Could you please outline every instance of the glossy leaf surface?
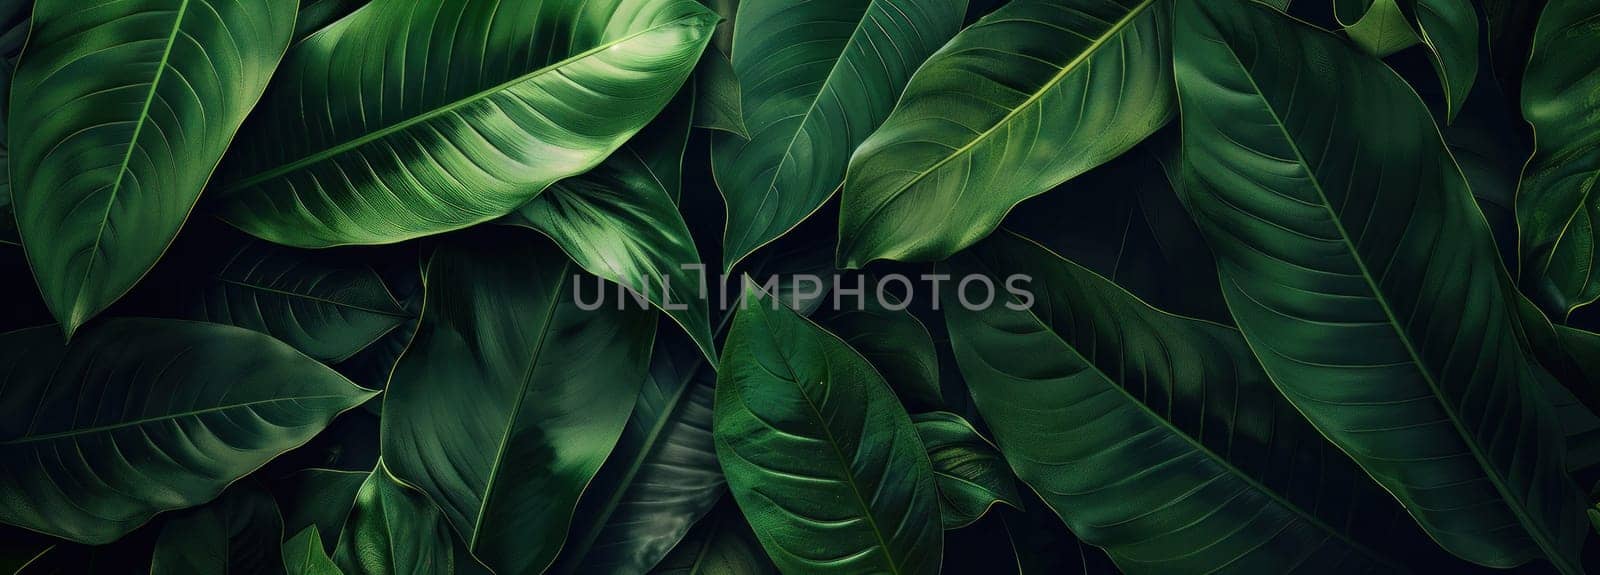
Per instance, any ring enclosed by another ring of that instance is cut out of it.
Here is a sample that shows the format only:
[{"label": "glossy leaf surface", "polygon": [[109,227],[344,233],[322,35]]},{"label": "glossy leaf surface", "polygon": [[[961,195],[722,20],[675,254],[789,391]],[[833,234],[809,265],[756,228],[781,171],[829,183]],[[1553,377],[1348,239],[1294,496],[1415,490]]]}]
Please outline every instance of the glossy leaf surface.
[{"label": "glossy leaf surface", "polygon": [[1019,508],[1021,499],[1010,469],[995,447],[959,415],[947,411],[913,415],[914,424],[929,455],[940,493],[944,529],[956,529],[971,525],[996,505],[1004,504]]}]

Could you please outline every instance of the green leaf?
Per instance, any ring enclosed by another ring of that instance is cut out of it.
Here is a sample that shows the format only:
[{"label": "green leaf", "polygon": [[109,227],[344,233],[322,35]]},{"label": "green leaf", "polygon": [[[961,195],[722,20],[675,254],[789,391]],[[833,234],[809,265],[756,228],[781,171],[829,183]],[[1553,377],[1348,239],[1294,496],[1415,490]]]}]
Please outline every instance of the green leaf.
[{"label": "green leaf", "polygon": [[334,417],[374,395],[287,346],[262,334],[234,327],[176,320],[112,319],[79,335],[70,346],[63,344],[54,325],[0,334],[0,414],[0,459],[9,462],[0,472],[0,521],[83,543],[100,544],[118,539],[162,511],[193,506],[215,498],[230,483],[265,464],[275,456],[308,441]]},{"label": "green leaf", "polygon": [[[912,409],[923,410],[937,409],[944,404],[940,387],[937,356],[931,336],[922,322],[904,308],[891,309],[885,305],[904,306],[909,305],[890,296],[880,300],[874,288],[878,283],[863,277],[859,281],[869,290],[858,298],[840,300],[853,302],[838,309],[829,309],[818,313],[817,321],[839,337],[869,361],[905,405]],[[840,285],[849,285],[848,279]]]},{"label": "green leaf", "polygon": [[222,167],[220,216],[251,234],[274,242],[303,247],[388,243],[462,228],[503,216],[532,199],[552,183],[595,167],[654,117],[683,85],[708,40],[716,16],[692,0],[624,0],[525,2],[478,0],[377,0],[291,48],[275,81]]},{"label": "green leaf", "polygon": [[912,415],[916,430],[929,454],[940,495],[943,525],[947,530],[965,527],[975,522],[996,505],[1005,504],[1020,509],[1022,505],[1011,471],[995,447],[965,420],[958,415],[946,411]]},{"label": "green leaf", "polygon": [[741,259],[785,234],[818,210],[839,189],[853,150],[885,120],[916,68],[959,30],[967,0],[834,0],[798,3],[791,0],[742,0],[734,26],[732,64],[742,87],[744,117],[750,138],[719,132],[712,137],[712,167],[728,208],[724,245],[724,271],[730,271]]},{"label": "green leaf", "polygon": [[688,90],[665,113],[604,163],[587,173],[555,184],[541,196],[502,219],[502,223],[532,228],[551,238],[586,272],[637,290],[690,334],[708,359],[716,355],[710,324],[709,299],[700,296],[706,285],[703,268],[697,271],[682,266],[701,264],[698,251],[676,203],[679,194],[681,164],[690,124],[693,90]]},{"label": "green leaf", "polygon": [[1024,494],[1027,511],[1002,514],[1003,526],[1016,558],[1018,575],[1058,575],[1067,574],[1090,575],[1115,575],[1119,572],[1105,551],[1083,542],[1067,529],[1058,516],[1036,496],[1032,492]]},{"label": "green leaf", "polygon": [[[1400,0],[1335,0],[1335,15],[1344,27],[1344,31],[1357,46],[1367,53],[1381,58],[1421,43],[1421,39],[1413,29],[1410,20],[1399,4]],[[1418,0],[1409,0],[1413,4]]]},{"label": "green leaf", "polygon": [[1396,497],[1443,547],[1463,558],[1488,566],[1511,567],[1544,555],[1565,572],[1577,572],[1575,557],[1582,533],[1579,492],[1564,474],[1562,439],[1539,380],[1549,376],[1529,360],[1514,326],[1517,312],[1489,230],[1423,103],[1402,80],[1379,61],[1358,53],[1336,37],[1241,0],[1183,1],[1176,49],[1186,159],[1196,177],[1185,186],[1190,206],[1218,259],[1225,297],[1248,341],[1281,391],[1326,435]]},{"label": "green leaf", "polygon": [[313,34],[322,30],[347,15],[368,4],[372,0],[305,0],[298,11],[293,36],[293,43],[298,43]]},{"label": "green leaf", "polygon": [[577,507],[564,549],[550,572],[592,575],[604,573],[643,573],[658,562],[681,540],[694,524],[713,507],[724,492],[724,481],[711,435],[716,372],[687,340],[659,334],[649,371],[620,439]]},{"label": "green leaf", "polygon": [[876,259],[928,261],[942,259],[988,235],[1017,203],[1042,193],[1128,150],[1174,117],[1170,60],[1170,0],[1015,0],[962,31],[916,73],[890,117],[860,147],[851,159],[842,197],[838,259],[845,267],[858,267]]},{"label": "green leaf", "polygon": [[1448,121],[1454,122],[1477,81],[1479,61],[1479,42],[1478,15],[1469,0],[1337,0],[1335,13],[1353,42],[1368,54],[1381,58],[1418,44],[1425,46],[1445,92]]},{"label": "green leaf", "polygon": [[151,575],[187,575],[199,573],[256,574],[268,575],[282,572],[280,566],[283,523],[272,497],[255,483],[247,481],[228,489],[220,498],[206,505],[175,514],[162,527],[156,542],[150,569]]},{"label": "green leaf", "polygon": [[198,294],[190,300],[189,318],[232,325],[266,333],[322,362],[341,362],[402,325],[411,317],[385,286],[375,269],[361,261],[328,252],[305,252],[254,240],[245,242],[212,272]]},{"label": "green leaf", "polygon": [[1170,315],[1148,306],[1103,278],[1017,236],[1001,234],[950,260],[951,273],[982,275],[994,285],[1013,288],[989,306],[962,306],[953,292],[946,297],[945,314],[958,362],[980,412],[1017,477],[1032,486],[1083,541],[1105,549],[1126,573],[1278,571],[1293,565],[1351,571],[1396,569],[1389,548],[1407,543],[1428,545],[1420,533],[1405,531],[1404,511],[1281,400],[1238,331],[1217,324]]},{"label": "green leaf", "polygon": [[778,570],[766,555],[747,522],[729,496],[708,516],[694,527],[685,539],[649,573],[656,575],[778,575]]},{"label": "green leaf", "polygon": [[1595,114],[1594,97],[1600,90],[1600,52],[1593,48],[1600,39],[1600,28],[1592,24],[1600,14],[1600,3],[1577,1],[1551,1],[1540,17],[1522,87],[1522,113],[1535,130],[1537,151],[1524,170],[1516,207],[1521,233],[1522,289],[1556,320],[1563,321],[1572,310],[1600,299],[1600,249],[1596,248],[1600,215],[1600,118]]},{"label": "green leaf", "polygon": [[782,571],[812,573],[938,573],[942,552],[938,494],[929,460],[911,422],[883,380],[864,359],[844,343],[750,284],[745,291],[745,307],[737,312],[722,354],[716,391],[714,427],[717,454],[734,497],[772,560]]},{"label": "green leaf", "polygon": [[334,562],[348,575],[431,574],[450,575],[457,566],[472,562],[471,557],[457,557],[449,527],[442,513],[421,493],[398,482],[381,462],[361,486],[334,555]]},{"label": "green leaf", "polygon": [[314,523],[298,533],[282,545],[282,553],[287,575],[343,575],[343,573],[328,555],[322,546],[322,538],[317,527]]},{"label": "green leaf", "polygon": [[308,528],[317,530],[325,552],[333,552],[354,503],[358,491],[370,474],[364,472],[329,469],[312,468],[300,470],[270,486],[284,519],[285,534],[299,533]]},{"label": "green leaf", "polygon": [[705,51],[694,73],[696,98],[694,116],[694,126],[724,131],[746,139],[750,137],[745,123],[742,102],[742,89],[737,75],[728,56],[713,46]]},{"label": "green leaf", "polygon": [[31,31],[11,88],[10,155],[12,193],[19,232],[44,301],[69,337],[79,326],[127,292],[154,265],[177,234],[244,119],[265,88],[290,39],[296,7],[292,0],[37,0]]},{"label": "green leaf", "polygon": [[427,494],[466,542],[469,551],[499,573],[540,572],[555,558],[580,496],[618,440],[645,375],[655,329],[655,313],[612,302],[592,311],[580,310],[575,302],[575,281],[597,290],[596,279],[580,275],[555,246],[527,230],[492,228],[481,233],[449,238],[429,260],[427,298],[418,332],[397,365],[384,404],[382,441],[385,464],[397,477]]}]

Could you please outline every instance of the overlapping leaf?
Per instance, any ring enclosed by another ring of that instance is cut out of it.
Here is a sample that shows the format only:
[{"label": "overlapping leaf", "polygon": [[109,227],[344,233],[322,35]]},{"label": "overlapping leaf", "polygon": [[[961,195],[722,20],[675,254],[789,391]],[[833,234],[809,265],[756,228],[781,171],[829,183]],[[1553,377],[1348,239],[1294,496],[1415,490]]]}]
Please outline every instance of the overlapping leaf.
[{"label": "overlapping leaf", "polygon": [[453,230],[500,217],[532,199],[552,182],[592,169],[653,118],[684,83],[709,38],[716,16],[693,0],[631,0],[519,2],[484,0],[377,0],[292,47],[277,78],[224,163],[221,175],[221,217],[249,233],[275,242],[305,247],[386,243]]},{"label": "overlapping leaf", "polygon": [[283,525],[278,509],[271,496],[257,484],[247,481],[231,488],[215,501],[203,506],[176,514],[163,525],[155,546],[150,571],[151,575],[188,575],[200,573],[221,573],[245,575],[271,575],[283,571],[277,568],[282,557],[281,544]]},{"label": "overlapping leaf", "polygon": [[1243,333],[1277,385],[1305,416],[1399,500],[1440,544],[1458,556],[1490,566],[1513,566],[1544,556],[1565,572],[1577,572],[1576,551],[1584,531],[1578,490],[1565,475],[1561,432],[1541,389],[1546,374],[1531,361],[1515,328],[1516,310],[1489,231],[1424,105],[1396,74],[1337,38],[1249,2],[1236,0],[1184,1],[1177,17],[1177,68],[1187,160],[1197,178],[1185,185],[1191,207],[1219,260],[1225,297]]},{"label": "overlapping leaf", "polygon": [[68,335],[131,288],[157,261],[178,232],[248,112],[262,94],[290,39],[297,5],[291,0],[40,0],[35,3],[32,28],[12,85],[10,133],[11,184],[18,230],[45,301]]},{"label": "overlapping leaf", "polygon": [[70,346],[62,344],[55,325],[0,334],[0,414],[0,458],[8,462],[0,473],[0,520],[75,541],[99,545],[119,538],[161,511],[198,505],[217,496],[227,485],[282,453],[309,440],[339,413],[372,396],[323,365],[264,335],[235,327],[174,320],[115,319],[79,335]]},{"label": "overlapping leaf", "polygon": [[734,26],[731,61],[742,90],[742,110],[749,137],[720,132],[713,137],[712,166],[729,212],[724,243],[724,270],[730,270],[745,256],[788,232],[822,206],[842,183],[851,152],[885,120],[915,69],[960,27],[966,0],[833,0],[806,2],[787,0],[741,0]]},{"label": "overlapping leaf", "polygon": [[450,529],[442,513],[421,493],[397,482],[381,463],[364,482],[358,492],[333,558],[337,566],[347,575],[451,575],[473,561],[470,557],[457,557]]},{"label": "overlapping leaf", "polygon": [[1019,508],[1021,499],[1010,470],[996,449],[965,420],[958,415],[946,411],[913,415],[914,425],[929,455],[940,494],[943,525],[946,530],[965,527],[977,521],[994,506],[1004,504]]},{"label": "overlapping leaf", "polygon": [[561,547],[580,496],[618,440],[645,375],[655,329],[655,312],[614,301],[589,312],[578,308],[573,291],[575,281],[596,282],[595,278],[578,275],[560,250],[530,230],[495,228],[449,241],[432,256],[427,274],[428,294],[418,332],[397,365],[385,399],[382,421],[383,462],[406,484],[416,486],[439,507],[473,554],[498,573],[536,573],[547,567]]},{"label": "overlapping leaf", "polygon": [[1479,28],[1478,15],[1470,0],[1338,0],[1335,4],[1337,17],[1346,24],[1346,32],[1354,42],[1369,54],[1383,57],[1418,44],[1425,46],[1445,93],[1447,117],[1451,122],[1457,117],[1476,82],[1479,71]]},{"label": "overlapping leaf", "polygon": [[845,267],[857,267],[876,259],[928,261],[942,259],[988,235],[1012,207],[1125,152],[1167,122],[1176,112],[1171,93],[1170,0],[1018,0],[1007,4],[961,32],[917,71],[888,120],[855,151],[843,189],[838,260]]}]

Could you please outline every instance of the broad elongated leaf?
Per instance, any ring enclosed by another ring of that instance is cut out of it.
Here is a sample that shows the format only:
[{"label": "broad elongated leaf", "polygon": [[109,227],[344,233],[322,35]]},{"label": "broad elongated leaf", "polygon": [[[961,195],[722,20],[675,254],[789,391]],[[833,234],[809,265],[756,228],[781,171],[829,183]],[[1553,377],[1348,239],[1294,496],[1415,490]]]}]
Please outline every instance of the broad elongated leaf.
[{"label": "broad elongated leaf", "polygon": [[260,97],[290,39],[297,5],[293,0],[37,0],[31,32],[13,82],[9,128],[11,177],[18,229],[45,301],[67,335],[126,292],[153,266],[176,235],[250,109]]},{"label": "broad elongated leaf", "polygon": [[0,521],[80,542],[99,545],[119,538],[161,511],[194,506],[216,497],[226,486],[281,453],[308,441],[336,415],[373,396],[326,367],[264,335],[235,327],[175,320],[115,319],[80,334],[70,346],[63,345],[54,325],[0,334],[0,414],[0,459],[9,462],[0,473]]},{"label": "broad elongated leaf", "polygon": [[655,575],[778,575],[778,570],[767,556],[731,497],[727,497],[712,513],[699,523],[679,545],[654,569],[649,572]]},{"label": "broad elongated leaf", "polygon": [[885,120],[917,66],[959,30],[966,0],[831,0],[812,2],[785,0],[742,0],[734,26],[732,64],[742,89],[743,111],[749,138],[727,133],[715,133],[712,143],[712,167],[728,208],[724,247],[724,270],[730,270],[745,256],[788,232],[822,206],[841,185],[852,151]]},{"label": "broad elongated leaf", "polygon": [[1539,19],[1522,88],[1522,114],[1534,128],[1537,151],[1525,170],[1515,206],[1521,234],[1521,289],[1557,320],[1564,320],[1573,309],[1600,299],[1600,230],[1600,119],[1595,112],[1595,98],[1600,92],[1600,52],[1593,48],[1600,39],[1600,28],[1593,24],[1600,15],[1600,1],[1551,1]]},{"label": "broad elongated leaf", "polygon": [[578,505],[565,547],[550,572],[595,575],[604,573],[641,574],[660,561],[715,504],[725,491],[724,482],[711,437],[716,372],[692,346],[680,338],[659,334],[650,369],[621,438]]},{"label": "broad elongated leaf", "polygon": [[475,556],[498,573],[536,573],[548,566],[559,550],[579,497],[618,440],[645,375],[655,329],[655,312],[610,304],[589,312],[577,308],[572,290],[577,271],[554,245],[528,230],[497,228],[443,244],[429,261],[427,299],[417,334],[397,365],[384,402],[382,439],[385,465],[401,480],[422,490],[439,507]]},{"label": "broad elongated leaf", "polygon": [[986,440],[965,420],[958,415],[946,411],[913,415],[915,427],[930,457],[940,494],[944,529],[955,529],[971,525],[996,505],[1004,504],[1019,508],[1021,499],[1011,472],[995,447]]},{"label": "broad elongated leaf", "polygon": [[917,72],[890,117],[861,146],[851,159],[842,198],[838,261],[854,268],[875,259],[940,260],[989,234],[1012,207],[1125,152],[1167,122],[1174,113],[1170,59],[1170,0],[1018,0],[1007,4],[960,33]]},{"label": "broad elongated leaf", "polygon": [[552,182],[592,169],[655,116],[685,81],[709,38],[715,15],[692,0],[630,0],[519,2],[484,0],[377,0],[291,48],[278,76],[221,168],[221,217],[249,233],[279,243],[309,247],[392,242],[457,229],[503,216],[536,196]]},{"label": "broad elongated leaf", "polygon": [[541,196],[502,219],[501,223],[530,227],[550,237],[585,271],[610,281],[631,287],[668,315],[691,335],[707,358],[716,356],[710,325],[709,299],[701,296],[706,287],[703,269],[684,268],[701,263],[696,246],[677,206],[682,161],[692,113],[692,90],[687,90],[664,114],[606,161],[586,174],[556,183]]},{"label": "broad elongated leaf", "polygon": [[150,571],[151,575],[187,575],[200,573],[255,574],[268,575],[283,572],[278,567],[282,557],[281,545],[283,525],[278,509],[271,496],[258,485],[247,480],[231,488],[216,500],[206,505],[176,514],[163,525],[155,546]]},{"label": "broad elongated leaf", "polygon": [[1191,207],[1219,260],[1225,296],[1243,333],[1277,386],[1317,427],[1399,500],[1434,538],[1456,555],[1489,566],[1514,566],[1543,555],[1570,573],[1582,532],[1578,490],[1565,475],[1560,430],[1541,388],[1546,374],[1529,359],[1515,328],[1516,310],[1489,231],[1425,107],[1398,75],[1330,35],[1243,0],[1184,1],[1178,15],[1177,73],[1184,116],[1185,157],[1197,178],[1185,185]]},{"label": "broad elongated leaf", "polygon": [[998,235],[950,261],[953,274],[981,274],[997,283],[1016,274],[1028,276],[1031,298],[1012,294],[983,309],[968,309],[950,295],[945,306],[953,347],[973,398],[1010,465],[1085,542],[1104,548],[1125,573],[1275,572],[1294,565],[1309,572],[1359,572],[1397,568],[1388,546],[1404,549],[1403,542],[1427,544],[1420,533],[1392,530],[1404,512],[1279,397],[1238,331],[1212,323],[1169,315],[1150,307],[1104,279],[1016,236]]},{"label": "broad elongated leaf", "polygon": [[456,557],[450,528],[443,515],[423,494],[398,483],[381,462],[361,486],[334,555],[334,561],[347,575],[397,575],[452,574],[458,566],[472,561],[471,557]]},{"label": "broad elongated leaf", "polygon": [[322,537],[316,525],[311,525],[283,543],[282,549],[283,561],[287,575],[343,575],[343,573],[329,556],[322,546]]},{"label": "broad elongated leaf", "polygon": [[357,471],[312,468],[302,470],[270,486],[283,517],[285,535],[297,534],[308,528],[315,528],[321,538],[321,543],[326,553],[333,552],[355,500],[357,493],[370,474]]},{"label": "broad elongated leaf", "polygon": [[341,362],[411,319],[373,268],[347,257],[289,249],[253,240],[241,245],[214,271],[192,302],[190,316],[200,320],[233,325],[266,333],[323,362]]},{"label": "broad elongated leaf", "polygon": [[[865,278],[857,278],[867,290],[858,298],[839,297],[841,308],[819,311],[817,320],[867,359],[881,375],[908,409],[931,410],[944,405],[939,384],[938,362],[933,341],[926,327],[904,307],[907,303],[888,297],[880,299],[875,288],[878,284]],[[897,310],[887,306],[903,307]],[[849,286],[846,279],[842,285]]]},{"label": "broad elongated leaf", "polygon": [[745,291],[749,307],[737,311],[719,364],[714,423],[716,450],[732,493],[773,562],[785,572],[824,573],[892,572],[905,574],[938,572],[942,553],[939,501],[930,463],[911,421],[883,380],[864,359],[841,341],[751,285]]}]

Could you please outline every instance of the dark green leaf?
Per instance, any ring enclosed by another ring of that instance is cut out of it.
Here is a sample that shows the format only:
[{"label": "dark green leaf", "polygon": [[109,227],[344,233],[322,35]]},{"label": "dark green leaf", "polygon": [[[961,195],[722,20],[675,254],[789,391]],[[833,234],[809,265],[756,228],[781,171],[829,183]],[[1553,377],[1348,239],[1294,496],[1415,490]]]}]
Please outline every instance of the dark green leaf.
[{"label": "dark green leaf", "polygon": [[267,575],[281,573],[283,525],[279,512],[271,496],[254,482],[246,481],[229,489],[218,499],[206,505],[175,514],[163,525],[155,546],[153,559],[150,568],[151,575],[187,575],[209,573],[220,573],[244,575]]},{"label": "dark green leaf", "polygon": [[343,573],[328,555],[322,546],[322,538],[317,527],[313,523],[283,544],[282,553],[287,575],[343,575]]},{"label": "dark green leaf", "polygon": [[1537,153],[1525,168],[1516,208],[1521,233],[1522,289],[1552,317],[1562,322],[1573,309],[1600,299],[1600,249],[1596,248],[1600,215],[1600,117],[1595,112],[1594,98],[1600,89],[1600,27],[1594,24],[1600,16],[1600,3],[1589,1],[1551,1],[1540,17],[1522,87],[1522,113],[1535,130]]},{"label": "dark green leaf", "polygon": [[887,121],[853,154],[843,191],[838,259],[845,267],[857,267],[876,259],[928,261],[942,259],[988,235],[1016,205],[1125,152],[1166,123],[1175,113],[1170,65],[1170,0],[1015,0],[961,32],[918,71]]},{"label": "dark green leaf", "polygon": [[651,571],[651,575],[778,575],[778,570],[767,556],[731,497],[726,497],[721,505],[699,523],[677,547]]},{"label": "dark green leaf", "polygon": [[471,557],[457,557],[449,527],[443,515],[424,495],[396,481],[381,462],[361,486],[334,555],[334,562],[347,575],[433,574],[450,575],[460,565],[471,562]]},{"label": "dark green leaf", "polygon": [[68,335],[124,294],[153,266],[177,234],[243,120],[262,93],[290,39],[296,8],[293,0],[37,0],[31,31],[11,88],[10,167],[18,229],[43,298]]},{"label": "dark green leaf", "polygon": [[603,289],[593,277],[580,275],[555,245],[526,230],[495,228],[448,241],[429,260],[427,299],[418,333],[400,360],[386,394],[382,423],[384,461],[399,479],[422,490],[440,508],[473,554],[499,573],[541,572],[555,557],[581,494],[618,440],[645,375],[655,329],[655,313],[632,306],[620,310],[614,300],[591,312],[578,309],[573,284],[583,282],[586,290]]},{"label": "dark green leaf", "polygon": [[1405,513],[1277,395],[1238,331],[1216,324],[1164,314],[1096,275],[1014,235],[998,235],[950,262],[953,274],[982,274],[997,286],[1008,284],[1032,296],[1008,295],[983,309],[969,309],[950,294],[945,307],[955,353],[978,407],[1010,465],[1085,542],[1104,548],[1124,571],[1132,573],[1271,572],[1298,565],[1311,573],[1397,569],[1390,547],[1427,542],[1419,533],[1389,528]]},{"label": "dark green leaf", "polygon": [[299,471],[270,485],[284,519],[285,534],[296,534],[308,528],[316,529],[320,533],[322,548],[327,552],[333,551],[353,505],[358,491],[370,474],[364,472],[313,468]]},{"label": "dark green leaf", "polygon": [[770,295],[748,285],[744,307],[736,315],[719,365],[714,424],[717,453],[732,493],[774,563],[783,571],[812,573],[938,573],[942,551],[938,495],[929,460],[911,422],[883,380],[866,361],[843,342],[782,305]]},{"label": "dark green leaf", "polygon": [[368,4],[372,0],[303,0],[296,19],[293,37],[296,44],[313,34],[322,30],[347,15]]},{"label": "dark green leaf", "polygon": [[273,85],[221,169],[221,217],[249,233],[279,243],[307,247],[387,243],[458,229],[503,216],[533,198],[552,182],[592,169],[653,118],[684,83],[709,38],[715,15],[692,0],[628,0],[525,2],[478,0],[378,0],[291,48]]},{"label": "dark green leaf", "polygon": [[[842,309],[829,309],[818,313],[817,321],[836,334],[871,363],[904,404],[919,411],[937,409],[944,406],[939,382],[938,363],[933,342],[926,327],[906,309],[890,309],[884,305],[902,306],[906,303],[891,297],[881,300],[875,292],[876,281],[860,278],[868,292],[858,298],[840,298]],[[849,280],[844,280],[842,285],[850,286]]]},{"label": "dark green leaf", "polygon": [[1578,490],[1565,475],[1561,433],[1541,388],[1547,375],[1530,361],[1515,328],[1516,310],[1489,231],[1424,105],[1397,74],[1328,34],[1242,0],[1183,1],[1177,20],[1177,74],[1184,117],[1185,156],[1197,178],[1185,185],[1193,211],[1218,258],[1225,296],[1242,331],[1278,387],[1317,427],[1408,508],[1423,527],[1450,552],[1480,564],[1508,568],[1544,556],[1565,572],[1577,572],[1575,556],[1584,531]]},{"label": "dark green leaf", "polygon": [[283,452],[306,442],[337,415],[374,395],[287,346],[262,334],[229,326],[172,320],[114,319],[81,333],[70,346],[63,345],[55,325],[0,334],[0,414],[0,459],[8,462],[0,471],[0,520],[79,542],[98,544],[113,541],[162,511],[193,506],[215,498],[229,484]]},{"label": "dark green leaf", "polygon": [[738,77],[728,56],[714,46],[705,51],[694,75],[696,96],[694,119],[694,126],[727,132],[746,139],[750,137],[744,120],[742,104],[742,92]]},{"label": "dark green leaf", "polygon": [[750,138],[719,132],[713,135],[712,165],[729,211],[724,242],[724,270],[730,270],[743,258],[793,229],[830,199],[843,181],[852,151],[885,120],[916,68],[960,28],[966,0],[833,0],[813,2],[786,0],[741,0],[734,29],[732,65],[742,89],[743,111]]},{"label": "dark green leaf", "polygon": [[995,447],[959,415],[947,412],[932,412],[912,416],[917,431],[929,455],[940,494],[943,525],[946,530],[968,526],[982,517],[994,506],[1004,504],[1020,508],[1021,502],[1011,471]]}]

